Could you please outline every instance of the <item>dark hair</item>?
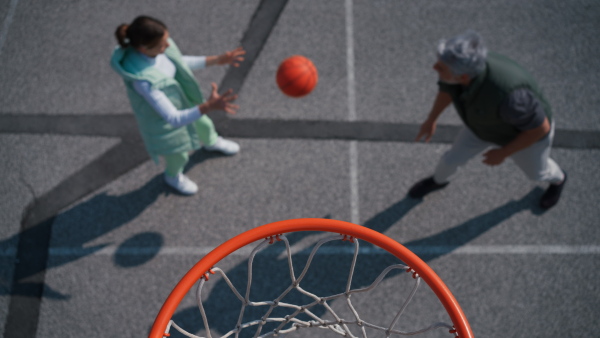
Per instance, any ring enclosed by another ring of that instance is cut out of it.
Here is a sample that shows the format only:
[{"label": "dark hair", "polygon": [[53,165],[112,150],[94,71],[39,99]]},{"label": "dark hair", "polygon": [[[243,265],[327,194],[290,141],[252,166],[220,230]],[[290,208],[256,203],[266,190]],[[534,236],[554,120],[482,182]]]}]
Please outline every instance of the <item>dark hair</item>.
[{"label": "dark hair", "polygon": [[166,25],[157,19],[146,16],[139,16],[130,24],[123,24],[119,25],[115,33],[115,35],[120,46],[124,48],[130,46],[136,48],[141,46],[152,47],[157,44],[164,35],[167,30]]}]

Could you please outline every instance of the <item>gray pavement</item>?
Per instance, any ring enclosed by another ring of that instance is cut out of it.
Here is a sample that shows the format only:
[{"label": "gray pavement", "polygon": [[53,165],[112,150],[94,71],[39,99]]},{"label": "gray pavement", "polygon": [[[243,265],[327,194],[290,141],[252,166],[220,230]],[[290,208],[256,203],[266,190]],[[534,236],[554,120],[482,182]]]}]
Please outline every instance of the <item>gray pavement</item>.
[{"label": "gray pavement", "polygon": [[[441,276],[459,301],[477,337],[526,336],[596,337],[598,331],[600,247],[597,168],[600,149],[599,52],[600,4],[596,1],[439,1],[412,3],[393,1],[199,1],[155,2],[9,0],[0,3],[0,149],[2,155],[0,189],[0,333],[7,337],[62,337],[145,336],[166,296],[184,273],[210,249],[241,232],[266,223],[293,218],[316,217],[356,222],[381,232],[414,250]],[[556,115],[557,143],[552,156],[570,175],[561,203],[545,213],[535,206],[545,187],[529,182],[510,161],[493,169],[473,160],[447,188],[418,202],[404,196],[410,185],[430,173],[436,160],[447,148],[461,122],[451,109],[442,116],[440,134],[430,145],[410,142],[433,102],[436,76],[431,68],[436,42],[471,27],[480,32],[492,49],[513,57],[533,73],[549,97]],[[175,194],[162,183],[161,168],[147,158],[139,141],[123,85],[108,65],[115,27],[143,13],[162,18],[185,54],[215,54],[242,44],[254,53],[243,69],[211,68],[196,74],[206,92],[211,81],[235,87],[239,92],[240,113],[234,117],[213,116],[221,133],[240,143],[243,150],[233,158],[196,151],[186,173],[201,186],[198,194],[189,198]],[[275,86],[275,72],[280,61],[293,53],[310,57],[319,70],[319,84],[313,93],[303,99],[288,99]],[[370,319],[389,315],[395,307],[390,302],[401,276],[393,276],[370,298],[356,300]],[[445,316],[432,295],[423,290],[401,325],[407,327]],[[318,271],[330,272],[330,282],[314,286],[323,292],[344,274],[344,264],[332,259],[318,263]],[[199,315],[187,298],[174,316],[200,334]],[[377,254],[369,256],[356,283],[363,286],[387,260]],[[245,275],[243,257],[235,254],[222,267],[236,277]],[[264,285],[268,290],[282,286],[283,278],[273,271]],[[212,317],[231,317],[232,306],[226,301],[225,307],[213,307]],[[313,236],[290,236],[294,242],[313,241]],[[437,330],[430,337],[449,337],[445,330]],[[307,330],[297,336],[315,335]]]}]

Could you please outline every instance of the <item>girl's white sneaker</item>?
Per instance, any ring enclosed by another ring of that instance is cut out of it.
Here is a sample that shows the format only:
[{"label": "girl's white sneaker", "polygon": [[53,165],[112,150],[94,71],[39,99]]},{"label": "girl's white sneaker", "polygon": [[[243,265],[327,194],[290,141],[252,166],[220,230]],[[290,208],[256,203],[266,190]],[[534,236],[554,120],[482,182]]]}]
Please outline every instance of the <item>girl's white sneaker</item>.
[{"label": "girl's white sneaker", "polygon": [[217,151],[222,153],[226,155],[233,155],[239,152],[240,148],[239,144],[233,141],[225,139],[220,136],[219,136],[214,144],[210,146],[204,146],[204,150],[205,149],[209,151]]},{"label": "girl's white sneaker", "polygon": [[165,173],[164,177],[165,181],[168,185],[176,190],[182,194],[187,195],[192,195],[194,194],[199,190],[196,184],[186,176],[181,173],[174,177],[169,176]]}]

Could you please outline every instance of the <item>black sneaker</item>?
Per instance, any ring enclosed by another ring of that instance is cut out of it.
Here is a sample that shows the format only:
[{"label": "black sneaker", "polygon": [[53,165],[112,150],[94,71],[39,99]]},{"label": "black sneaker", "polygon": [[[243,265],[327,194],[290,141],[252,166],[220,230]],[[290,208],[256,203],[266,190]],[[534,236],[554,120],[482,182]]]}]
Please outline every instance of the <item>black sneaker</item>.
[{"label": "black sneaker", "polygon": [[559,200],[564,186],[567,180],[567,174],[563,170],[564,177],[563,181],[558,184],[551,184],[547,189],[541,198],[540,203],[540,207],[543,209],[549,209],[555,205],[556,205]]},{"label": "black sneaker", "polygon": [[429,177],[415,184],[409,191],[408,195],[413,198],[418,199],[422,198],[426,195],[432,192],[444,188],[450,183],[448,182],[441,184],[439,184],[434,181],[433,177]]}]

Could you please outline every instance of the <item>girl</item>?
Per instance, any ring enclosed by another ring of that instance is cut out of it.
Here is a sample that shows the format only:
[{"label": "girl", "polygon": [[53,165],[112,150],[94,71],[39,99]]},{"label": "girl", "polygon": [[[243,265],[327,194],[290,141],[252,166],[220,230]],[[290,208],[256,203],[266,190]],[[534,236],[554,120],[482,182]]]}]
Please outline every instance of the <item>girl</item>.
[{"label": "girl", "polygon": [[195,194],[198,189],[197,185],[182,173],[189,158],[188,153],[204,144],[204,149],[211,151],[218,151],[228,155],[236,154],[239,150],[239,144],[218,136],[212,121],[206,114],[213,110],[221,110],[234,115],[239,107],[232,103],[237,97],[231,89],[222,95],[218,95],[216,83],[211,83],[212,89],[209,99],[205,101],[199,86],[191,71],[213,65],[228,65],[239,66],[245,52],[241,47],[217,56],[183,56],[169,35],[166,25],[158,20],[147,16],[139,16],[129,25],[123,24],[118,27],[115,34],[119,45],[114,51],[111,60],[111,66],[124,80],[128,96],[147,150],[152,159],[157,163],[159,156],[165,157],[166,167],[164,176],[166,183],[181,193],[187,195]]}]

